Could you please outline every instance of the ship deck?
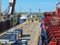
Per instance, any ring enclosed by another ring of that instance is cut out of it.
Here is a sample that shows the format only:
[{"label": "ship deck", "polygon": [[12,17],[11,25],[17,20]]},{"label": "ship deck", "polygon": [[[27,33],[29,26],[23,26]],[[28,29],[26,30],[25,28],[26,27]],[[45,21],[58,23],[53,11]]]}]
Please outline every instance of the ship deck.
[{"label": "ship deck", "polygon": [[[13,30],[20,29],[22,28],[23,30],[23,34],[24,36],[18,39],[30,39],[28,41],[28,45],[38,45],[39,37],[41,40],[41,36],[40,23],[37,21],[33,21],[35,22],[25,22],[21,24],[19,24],[19,25],[14,27],[9,30]],[[4,34],[5,32],[6,34],[6,30],[4,33],[0,34],[0,36]]]}]

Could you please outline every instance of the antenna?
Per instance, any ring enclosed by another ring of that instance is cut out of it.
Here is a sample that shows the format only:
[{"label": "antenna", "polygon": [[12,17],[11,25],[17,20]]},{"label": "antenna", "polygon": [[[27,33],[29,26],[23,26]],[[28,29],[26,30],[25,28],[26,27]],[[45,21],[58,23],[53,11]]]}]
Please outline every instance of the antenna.
[{"label": "antenna", "polygon": [[39,9],[39,14],[40,12],[40,7]]},{"label": "antenna", "polygon": [[31,7],[30,9],[30,16],[31,14]]},{"label": "antenna", "polygon": [[59,7],[60,3],[60,0],[57,0],[56,5],[56,16],[60,17],[60,5]]}]

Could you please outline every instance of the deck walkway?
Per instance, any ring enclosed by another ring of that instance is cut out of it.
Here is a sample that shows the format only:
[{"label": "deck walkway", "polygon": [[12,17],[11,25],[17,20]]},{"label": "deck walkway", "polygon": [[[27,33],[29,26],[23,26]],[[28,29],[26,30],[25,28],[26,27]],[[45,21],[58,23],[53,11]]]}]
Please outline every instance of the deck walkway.
[{"label": "deck walkway", "polygon": [[[28,41],[28,45],[38,45],[39,36],[41,35],[40,23],[37,21],[33,21],[35,22],[25,22],[21,24],[20,24],[17,26],[10,29],[11,30],[15,30],[19,28],[22,28],[23,30],[23,35],[30,35],[30,37],[27,37],[31,40]],[[5,33],[7,33],[5,32],[1,34],[0,35],[0,36],[4,34]],[[24,37],[23,36],[23,38],[24,38]],[[27,39],[28,38],[26,38],[26,39]]]},{"label": "deck walkway", "polygon": [[30,34],[30,40],[28,41],[28,45],[38,45],[38,41],[40,34],[41,36],[40,24],[40,23],[36,21],[37,22],[32,22],[25,24],[21,24],[20,27],[22,27],[23,31],[24,36],[25,35]]}]

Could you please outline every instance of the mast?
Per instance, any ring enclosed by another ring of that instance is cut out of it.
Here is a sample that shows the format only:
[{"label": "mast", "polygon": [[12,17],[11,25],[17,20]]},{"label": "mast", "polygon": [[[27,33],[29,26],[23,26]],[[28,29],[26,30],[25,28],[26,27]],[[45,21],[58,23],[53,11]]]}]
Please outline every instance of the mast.
[{"label": "mast", "polygon": [[60,17],[60,5],[59,7],[60,3],[60,0],[57,0],[56,5],[56,16]]}]

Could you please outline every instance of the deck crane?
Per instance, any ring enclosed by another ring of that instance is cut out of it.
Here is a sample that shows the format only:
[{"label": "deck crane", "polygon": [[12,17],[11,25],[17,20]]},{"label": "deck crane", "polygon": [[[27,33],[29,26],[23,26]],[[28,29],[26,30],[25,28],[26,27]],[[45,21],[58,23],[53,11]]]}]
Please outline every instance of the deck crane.
[{"label": "deck crane", "polygon": [[[14,10],[15,6],[16,0],[9,0],[9,3],[7,9],[3,12],[3,16],[6,18],[11,18],[13,17]],[[7,14],[9,15],[6,15]],[[11,16],[12,16],[12,17],[11,17]]]},{"label": "deck crane", "polygon": [[8,15],[5,17],[10,20],[10,27],[11,27],[15,26],[13,24],[13,15],[15,6],[16,0],[9,0],[9,6],[7,12],[8,10]]},{"label": "deck crane", "polygon": [[[0,15],[0,33],[6,31],[8,29],[13,27],[14,26],[13,23],[13,15],[15,6],[16,0],[9,0],[9,3],[7,9],[6,8],[5,13],[4,11],[1,17]],[[0,0],[0,1],[1,1],[2,0]],[[0,3],[0,5],[1,5],[1,4]]]},{"label": "deck crane", "polygon": [[11,19],[11,15],[12,16],[14,12],[15,4],[16,0],[9,0],[9,9],[10,7],[8,14]]},{"label": "deck crane", "polygon": [[11,20],[10,23],[10,27],[13,27],[13,16],[15,5],[16,0],[9,0],[9,7],[8,18],[12,19]]},{"label": "deck crane", "polygon": [[16,0],[9,0],[9,4],[7,9],[5,11],[3,15],[5,21],[8,19],[10,22],[10,27],[11,27],[15,26],[13,24],[13,15],[15,6]]}]

